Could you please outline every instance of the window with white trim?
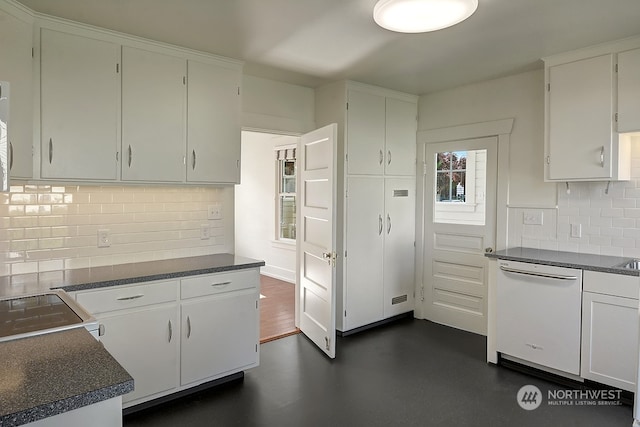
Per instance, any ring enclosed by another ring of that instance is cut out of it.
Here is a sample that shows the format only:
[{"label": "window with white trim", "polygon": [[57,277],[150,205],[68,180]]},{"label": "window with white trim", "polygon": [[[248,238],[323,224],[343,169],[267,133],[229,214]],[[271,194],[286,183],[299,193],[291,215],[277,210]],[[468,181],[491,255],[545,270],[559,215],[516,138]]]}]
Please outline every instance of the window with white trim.
[{"label": "window with white trim", "polygon": [[296,237],[296,150],[295,146],[290,146],[286,147],[278,147],[276,152],[277,164],[277,183],[276,187],[277,191],[276,214],[277,225],[276,230],[276,239],[284,241],[293,241]]}]

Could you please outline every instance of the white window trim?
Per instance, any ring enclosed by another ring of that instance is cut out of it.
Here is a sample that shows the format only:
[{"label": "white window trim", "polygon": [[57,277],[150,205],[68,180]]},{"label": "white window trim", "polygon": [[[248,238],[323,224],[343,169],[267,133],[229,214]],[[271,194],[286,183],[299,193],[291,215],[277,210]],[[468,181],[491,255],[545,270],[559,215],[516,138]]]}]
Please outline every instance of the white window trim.
[{"label": "white window trim", "polygon": [[[280,215],[281,211],[280,200],[281,196],[285,194],[293,194],[297,196],[297,193],[280,193],[281,180],[280,159],[279,161],[277,153],[282,150],[297,149],[297,144],[287,144],[289,145],[276,146],[274,147],[275,159],[275,175],[276,183],[275,190],[276,188],[275,199],[275,218],[274,231],[275,237],[272,246],[276,247],[276,242],[282,245],[281,249],[289,249],[292,245],[295,249],[296,239],[293,239],[280,237],[280,232],[281,220]],[[296,181],[296,190],[298,184]],[[297,197],[296,198],[296,204],[297,202]]]}]

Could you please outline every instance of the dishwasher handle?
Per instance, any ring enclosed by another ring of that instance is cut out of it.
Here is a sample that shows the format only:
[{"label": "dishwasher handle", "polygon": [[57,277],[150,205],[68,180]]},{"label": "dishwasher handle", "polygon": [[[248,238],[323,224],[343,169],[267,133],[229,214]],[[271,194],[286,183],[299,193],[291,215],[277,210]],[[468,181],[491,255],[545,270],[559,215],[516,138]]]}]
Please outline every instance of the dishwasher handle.
[{"label": "dishwasher handle", "polygon": [[568,276],[562,275],[537,272],[526,270],[515,269],[508,267],[500,266],[500,270],[507,272],[517,274],[532,276],[562,280],[576,280],[579,278],[576,276]]}]

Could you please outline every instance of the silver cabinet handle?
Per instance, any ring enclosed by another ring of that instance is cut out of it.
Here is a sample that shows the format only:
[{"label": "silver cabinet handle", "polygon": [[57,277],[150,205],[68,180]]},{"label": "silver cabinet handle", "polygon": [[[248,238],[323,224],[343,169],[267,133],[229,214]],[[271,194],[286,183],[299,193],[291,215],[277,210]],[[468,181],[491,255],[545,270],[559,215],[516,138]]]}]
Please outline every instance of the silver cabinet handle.
[{"label": "silver cabinet handle", "polygon": [[168,322],[168,331],[169,335],[168,338],[168,342],[170,343],[172,339],[172,323],[170,319]]},{"label": "silver cabinet handle", "polygon": [[603,145],[601,148],[600,155],[600,159],[601,167],[605,168],[605,148]]},{"label": "silver cabinet handle", "polygon": [[13,156],[14,158],[13,151],[13,146],[11,141],[9,141],[9,170],[12,170],[13,162]]},{"label": "silver cabinet handle", "polygon": [[391,152],[389,149],[387,153],[388,153],[387,165],[390,165],[391,161]]},{"label": "silver cabinet handle", "polygon": [[384,155],[383,150],[379,150],[379,164],[382,165],[384,160]]},{"label": "silver cabinet handle", "polygon": [[190,318],[191,317],[187,316],[187,338],[190,338],[191,332],[191,325]]},{"label": "silver cabinet handle", "polygon": [[195,148],[192,152],[192,170],[195,170],[196,164],[196,155]]},{"label": "silver cabinet handle", "polygon": [[119,301],[125,301],[137,299],[141,298],[145,295],[143,294],[139,294],[137,295],[130,296],[126,297],[122,297],[116,299]]},{"label": "silver cabinet handle", "polygon": [[105,332],[105,328],[104,324],[99,324],[98,329],[98,336],[104,336]]},{"label": "silver cabinet handle", "polygon": [[382,215],[379,214],[379,235],[383,234],[382,233],[383,227],[383,222]]},{"label": "silver cabinet handle", "polygon": [[128,147],[128,167],[131,167],[132,159],[132,148],[130,144]]},{"label": "silver cabinet handle", "polygon": [[214,283],[210,285],[213,287],[219,287],[226,286],[232,283],[231,281],[225,281],[227,282]]},{"label": "silver cabinet handle", "polygon": [[53,147],[52,138],[50,138],[49,143],[49,161],[50,165],[52,163],[53,153]]},{"label": "silver cabinet handle", "polygon": [[391,224],[391,219],[389,214],[387,214],[387,234],[389,234],[391,230],[392,225]]}]

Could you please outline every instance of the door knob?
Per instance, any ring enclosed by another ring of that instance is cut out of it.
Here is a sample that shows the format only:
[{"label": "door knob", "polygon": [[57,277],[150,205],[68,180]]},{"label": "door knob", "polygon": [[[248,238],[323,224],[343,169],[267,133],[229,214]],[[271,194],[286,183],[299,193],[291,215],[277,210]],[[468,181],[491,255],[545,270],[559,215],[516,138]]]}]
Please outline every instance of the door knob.
[{"label": "door knob", "polygon": [[485,248],[485,253],[493,253],[493,248],[489,247]]}]

